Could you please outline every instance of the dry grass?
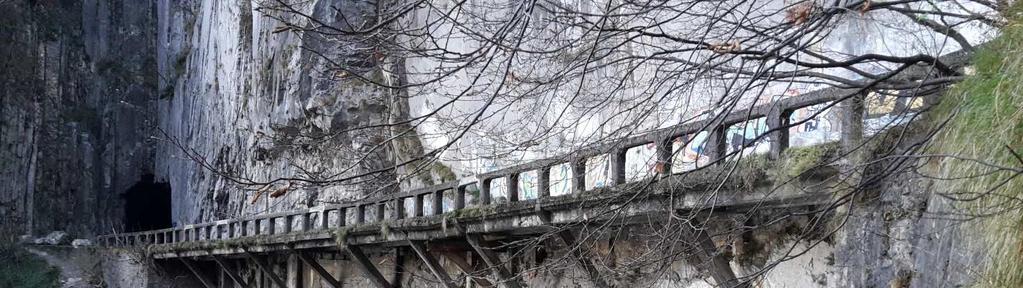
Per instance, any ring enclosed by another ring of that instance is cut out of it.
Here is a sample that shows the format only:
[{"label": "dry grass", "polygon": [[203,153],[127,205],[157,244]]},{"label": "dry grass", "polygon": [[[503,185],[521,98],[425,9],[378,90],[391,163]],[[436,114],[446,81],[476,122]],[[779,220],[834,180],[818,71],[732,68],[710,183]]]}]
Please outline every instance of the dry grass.
[{"label": "dry grass", "polygon": [[962,200],[959,207],[982,217],[976,231],[986,242],[991,263],[976,284],[980,287],[1023,287],[1023,201],[1023,179],[1014,177],[1018,174],[1004,169],[988,175],[980,174],[997,170],[991,164],[1009,167],[1023,167],[1023,163],[1013,154],[1013,150],[1023,154],[1023,61],[1023,21],[1021,5],[1017,3],[1002,15],[1010,16],[1010,23],[998,38],[976,53],[974,59],[975,73],[954,87],[938,106],[934,118],[936,123],[952,117],[946,128],[937,136],[930,152],[937,154],[949,154],[980,161],[962,160],[948,158],[932,163],[939,175],[947,177],[970,177],[943,181],[942,185],[949,188],[950,195]]}]

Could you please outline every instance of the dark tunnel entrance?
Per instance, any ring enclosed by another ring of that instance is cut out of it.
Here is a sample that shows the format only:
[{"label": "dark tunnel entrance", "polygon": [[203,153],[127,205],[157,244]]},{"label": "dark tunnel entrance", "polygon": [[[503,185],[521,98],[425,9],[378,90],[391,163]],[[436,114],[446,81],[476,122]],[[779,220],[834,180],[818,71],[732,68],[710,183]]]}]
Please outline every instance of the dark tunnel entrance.
[{"label": "dark tunnel entrance", "polygon": [[171,188],[168,182],[155,182],[155,177],[151,174],[146,174],[141,177],[140,181],[128,189],[123,196],[125,201],[124,212],[124,221],[126,232],[150,230],[168,228],[172,227],[171,214]]}]

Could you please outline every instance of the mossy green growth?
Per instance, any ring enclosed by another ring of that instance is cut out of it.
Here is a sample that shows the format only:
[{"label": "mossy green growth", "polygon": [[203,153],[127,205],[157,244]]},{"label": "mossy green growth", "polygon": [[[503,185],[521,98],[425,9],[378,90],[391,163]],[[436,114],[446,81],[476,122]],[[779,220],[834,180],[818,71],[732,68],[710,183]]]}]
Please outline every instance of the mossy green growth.
[{"label": "mossy green growth", "polygon": [[801,176],[808,171],[823,164],[836,151],[838,147],[837,143],[826,143],[826,144],[804,147],[793,147],[785,150],[777,161],[775,161],[775,166],[768,173],[772,180],[779,183],[788,181]]},{"label": "mossy green growth", "polygon": [[342,227],[336,230],[334,234],[335,238],[335,242],[337,246],[342,247],[347,245],[347,241],[351,228],[350,226],[345,226],[347,227]]},{"label": "mossy green growth", "polygon": [[981,225],[968,225],[978,235],[982,235],[991,261],[974,286],[981,287],[1023,287],[1023,235],[1023,203],[1013,200],[1023,198],[1023,182],[1016,173],[1005,170],[996,171],[994,167],[985,163],[1006,167],[1023,167],[1013,151],[1023,154],[1023,67],[1023,5],[1017,2],[1000,14],[1008,17],[1008,23],[997,38],[978,50],[974,56],[972,74],[951,89],[929,117],[932,125],[936,128],[950,118],[946,126],[936,136],[928,152],[935,155],[954,155],[961,158],[931,158],[928,167],[935,174],[949,180],[939,181],[943,192],[972,201],[956,201],[957,208],[970,212],[994,216],[981,218]]},{"label": "mossy green growth", "polygon": [[59,282],[59,270],[49,265],[42,259],[16,246],[7,244],[0,244],[6,247],[0,247],[0,281],[0,287],[60,287]]},{"label": "mossy green growth", "polygon": [[456,210],[448,212],[443,215],[444,219],[451,219],[470,218],[479,217],[496,212],[495,208],[491,206],[482,206],[478,207],[470,207]]},{"label": "mossy green growth", "polygon": [[381,222],[380,225],[380,234],[381,236],[386,238],[387,237],[390,235],[390,224],[389,226],[388,222]]}]

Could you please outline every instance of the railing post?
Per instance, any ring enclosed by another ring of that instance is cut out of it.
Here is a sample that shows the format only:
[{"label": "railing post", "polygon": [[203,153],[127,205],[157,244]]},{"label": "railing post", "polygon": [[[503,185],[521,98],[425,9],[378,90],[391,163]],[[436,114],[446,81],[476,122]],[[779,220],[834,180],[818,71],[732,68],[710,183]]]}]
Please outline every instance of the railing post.
[{"label": "railing post", "polygon": [[396,197],[394,201],[395,203],[395,207],[394,211],[395,219],[403,219],[407,218],[408,212],[405,208],[405,199],[409,197]]},{"label": "railing post", "polygon": [[551,166],[543,166],[536,170],[538,176],[537,178],[538,192],[537,199],[551,196],[550,195],[550,174]]},{"label": "railing post", "polygon": [[863,123],[864,117],[864,94],[860,94],[852,97],[838,104],[841,110],[841,136],[840,145],[843,153],[852,153],[862,142],[864,131]]},{"label": "railing post", "polygon": [[276,222],[277,217],[269,217],[267,218],[268,230],[268,235],[275,235],[277,231],[276,232],[277,220]]},{"label": "railing post", "polygon": [[455,184],[455,210],[459,210],[465,208],[466,202],[466,189],[468,185],[463,185]]},{"label": "railing post", "polygon": [[360,224],[366,223],[366,205],[368,204],[361,204],[361,203],[356,206],[356,221],[359,225]]},{"label": "railing post", "polygon": [[621,148],[614,148],[609,154],[611,166],[611,177],[612,185],[618,185],[626,183],[626,153],[627,149]]},{"label": "railing post", "polygon": [[295,221],[300,221],[302,222],[298,223],[296,232],[307,231],[308,229],[308,224],[310,219],[310,215],[308,211],[302,211],[301,213],[296,215],[298,219]]},{"label": "railing post", "polygon": [[670,176],[672,173],[671,169],[672,163],[672,137],[658,138],[655,143],[655,149],[657,160],[656,168],[656,172],[661,176]]},{"label": "railing post", "polygon": [[424,194],[418,194],[413,196],[414,202],[414,207],[413,209],[414,217],[419,217],[424,215]]},{"label": "railing post", "polygon": [[519,191],[519,172],[515,172],[510,174],[506,178],[506,183],[508,199],[509,202],[515,202],[519,201],[518,195]]},{"label": "railing post", "polygon": [[346,207],[342,207],[338,209],[338,228],[346,226],[347,216],[347,212],[348,208]]},{"label": "railing post", "polygon": [[704,150],[711,163],[713,163],[724,158],[727,153],[727,149],[725,135],[725,130],[727,129],[727,125],[723,123],[709,127],[711,129],[707,131],[708,135]]},{"label": "railing post", "polygon": [[572,176],[572,185],[574,193],[581,193],[585,192],[586,178],[586,158],[581,157],[573,159],[570,163],[573,175]]},{"label": "railing post", "polygon": [[771,109],[766,117],[766,122],[768,131],[772,131],[767,136],[769,143],[769,150],[768,157],[771,159],[779,159],[783,151],[788,148],[789,142],[789,131],[788,127],[790,120],[791,111],[783,110],[781,106],[775,105]]},{"label": "railing post", "polygon": [[378,202],[377,205],[378,209],[377,210],[376,221],[381,222],[385,220],[386,218],[385,219],[386,213],[385,215],[386,207],[386,201],[382,201],[384,202]]},{"label": "railing post", "polygon": [[439,215],[443,213],[443,207],[444,191],[447,191],[447,187],[443,189],[440,189],[433,192],[433,196],[432,200],[433,204],[433,211],[432,215]]},{"label": "railing post", "polygon": [[329,219],[330,211],[335,209],[327,209],[326,207],[321,211],[320,226],[321,230],[326,230],[330,228],[329,225]]},{"label": "railing post", "polygon": [[493,179],[486,178],[480,179],[479,183],[481,184],[479,188],[480,188],[480,201],[481,205],[487,205],[491,204],[491,189],[490,185],[492,180]]}]

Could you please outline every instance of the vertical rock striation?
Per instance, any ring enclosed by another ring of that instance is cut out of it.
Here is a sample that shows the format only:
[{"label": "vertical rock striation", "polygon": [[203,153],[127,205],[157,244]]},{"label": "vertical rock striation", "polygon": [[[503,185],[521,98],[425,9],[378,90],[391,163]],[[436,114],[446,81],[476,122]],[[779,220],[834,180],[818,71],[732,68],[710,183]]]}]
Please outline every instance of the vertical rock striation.
[{"label": "vertical rock striation", "polygon": [[[355,199],[396,190],[394,172],[386,172],[356,182],[328,185],[298,181],[278,181],[268,185],[244,185],[253,182],[269,182],[282,177],[296,177],[315,180],[337,179],[387,168],[394,165],[390,147],[382,144],[388,135],[386,129],[344,130],[372,124],[387,123],[390,107],[389,92],[355,79],[351,74],[356,73],[367,78],[383,77],[376,43],[368,37],[327,35],[301,29],[316,29],[317,25],[291,13],[278,12],[275,4],[252,1],[179,1],[159,0],[158,62],[161,78],[160,128],[166,133],[158,152],[157,175],[172,182],[175,223],[188,223],[233,217],[241,214],[262,213]],[[375,6],[366,2],[333,0],[295,3],[293,7],[332,26],[347,27],[342,18],[354,24],[374,21]],[[282,197],[270,197],[255,190],[288,190]],[[285,26],[286,21],[299,27]]]},{"label": "vertical rock striation", "polygon": [[0,75],[0,147],[0,204],[0,216],[10,228],[19,233],[66,230],[82,236],[120,229],[122,202],[118,195],[143,175],[152,173],[154,145],[149,139],[155,118],[156,72],[153,5],[141,1],[93,0],[89,1],[6,1],[0,4],[5,12],[0,29],[2,36],[0,61],[4,68]]}]

